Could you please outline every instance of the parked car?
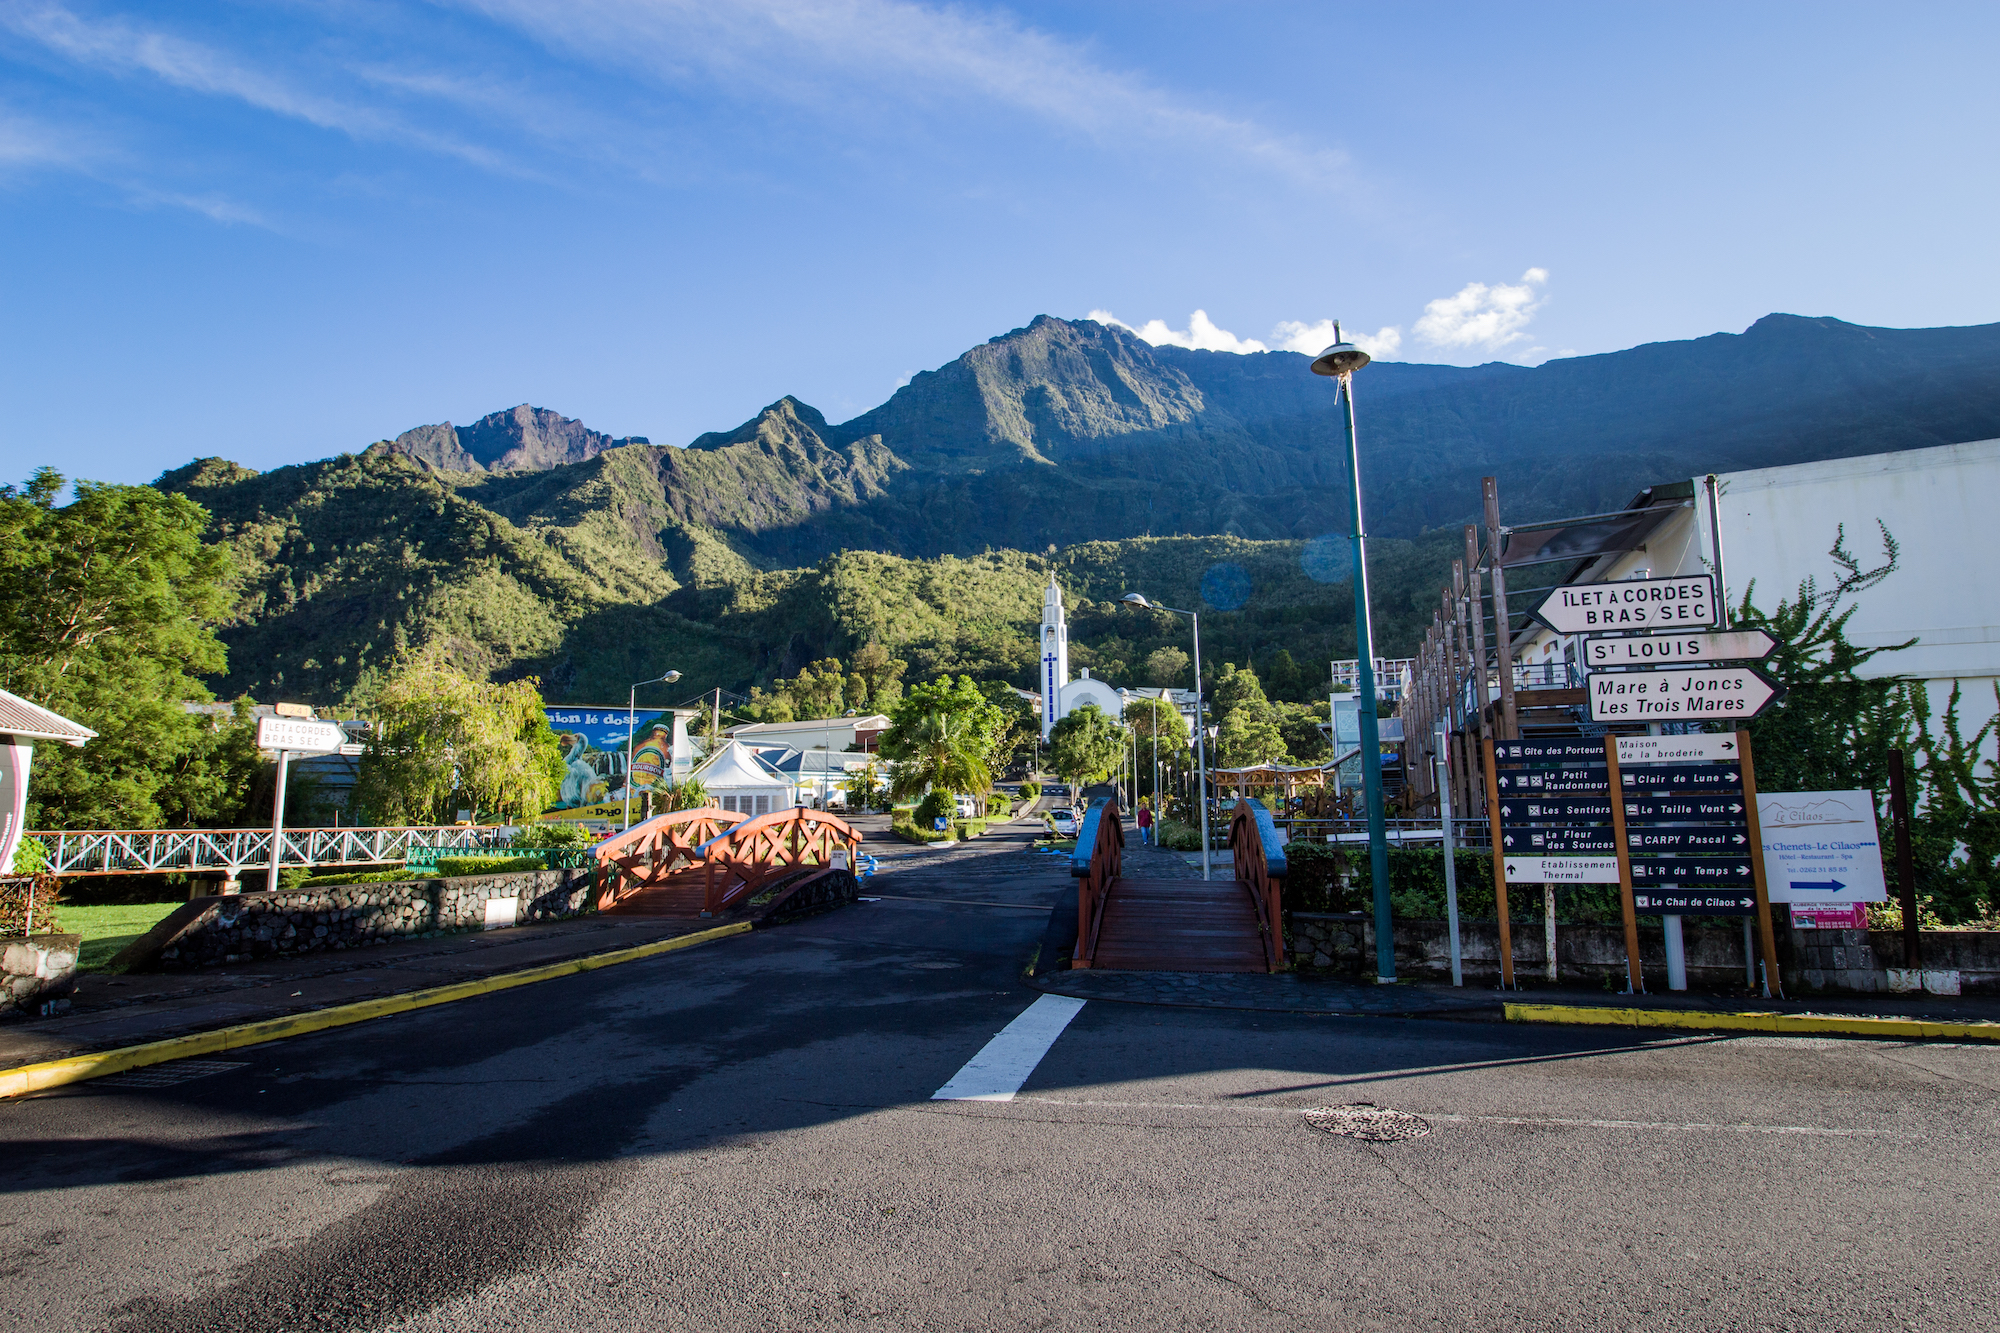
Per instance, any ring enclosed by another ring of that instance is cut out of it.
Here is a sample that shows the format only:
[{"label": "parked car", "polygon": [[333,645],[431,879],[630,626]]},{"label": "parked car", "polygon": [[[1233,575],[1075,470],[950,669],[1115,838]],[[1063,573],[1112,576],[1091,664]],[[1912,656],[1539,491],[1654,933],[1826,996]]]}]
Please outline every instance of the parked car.
[{"label": "parked car", "polygon": [[1061,837],[1074,837],[1078,831],[1078,820],[1074,809],[1065,807],[1053,809],[1050,813],[1050,820],[1055,833]]},{"label": "parked car", "polygon": [[957,816],[962,819],[970,819],[975,817],[977,813],[977,806],[973,797],[965,794],[956,794],[954,799]]}]

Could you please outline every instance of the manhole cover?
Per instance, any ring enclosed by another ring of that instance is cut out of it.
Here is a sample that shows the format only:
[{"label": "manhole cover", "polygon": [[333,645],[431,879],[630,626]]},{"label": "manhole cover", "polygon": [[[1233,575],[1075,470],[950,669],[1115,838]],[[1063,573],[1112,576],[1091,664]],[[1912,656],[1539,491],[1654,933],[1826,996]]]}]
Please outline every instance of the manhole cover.
[{"label": "manhole cover", "polygon": [[1307,1125],[1324,1132],[1371,1142],[1386,1142],[1412,1139],[1428,1135],[1431,1131],[1427,1122],[1413,1114],[1367,1103],[1357,1103],[1339,1106],[1307,1108],[1302,1113]]},{"label": "manhole cover", "polygon": [[106,1088],[145,1089],[167,1087],[204,1077],[245,1068],[248,1062],[238,1062],[183,1059],[154,1066],[128,1071],[94,1080],[96,1086]]}]

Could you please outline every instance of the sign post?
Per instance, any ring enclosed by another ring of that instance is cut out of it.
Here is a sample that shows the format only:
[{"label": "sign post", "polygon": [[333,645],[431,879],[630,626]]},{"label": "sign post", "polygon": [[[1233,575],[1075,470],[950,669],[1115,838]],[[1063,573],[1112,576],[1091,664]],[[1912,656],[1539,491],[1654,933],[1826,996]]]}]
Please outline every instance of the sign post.
[{"label": "sign post", "polygon": [[259,718],[256,737],[257,748],[278,752],[272,838],[265,891],[276,892],[283,845],[284,811],[289,762],[292,753],[339,753],[347,743],[346,733],[337,724],[292,716]]},{"label": "sign post", "polygon": [[1514,989],[1514,976],[1511,946],[1511,929],[1503,837],[1502,814],[1496,779],[1494,743],[1489,732],[1482,742],[1491,835],[1493,876],[1495,889],[1503,989]]}]

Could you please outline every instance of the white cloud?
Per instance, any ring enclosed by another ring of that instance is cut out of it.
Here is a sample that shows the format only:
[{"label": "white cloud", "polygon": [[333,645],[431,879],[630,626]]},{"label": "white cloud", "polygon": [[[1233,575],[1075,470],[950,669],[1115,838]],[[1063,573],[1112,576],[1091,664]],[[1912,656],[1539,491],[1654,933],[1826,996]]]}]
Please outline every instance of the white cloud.
[{"label": "white cloud", "polygon": [[[1297,321],[1283,321],[1275,329],[1271,335],[1277,348],[1314,356],[1336,341],[1334,321],[1327,319],[1311,325]],[[1343,335],[1373,358],[1380,359],[1392,356],[1402,345],[1402,332],[1398,326],[1384,326],[1373,334],[1367,334],[1343,330]]]},{"label": "white cloud", "polygon": [[[1157,317],[1136,328],[1102,309],[1089,312],[1087,319],[1122,328],[1152,344],[1245,354],[1283,349],[1314,356],[1336,340],[1332,319],[1310,324],[1299,321],[1281,321],[1273,331],[1270,343],[1237,335],[1214,324],[1204,310],[1193,311],[1186,330],[1174,330]],[[1347,338],[1377,358],[1391,356],[1401,346],[1402,334],[1398,327],[1385,326],[1373,334],[1346,333]]]},{"label": "white cloud", "polygon": [[1548,298],[1535,290],[1546,285],[1549,276],[1545,268],[1528,268],[1518,284],[1469,283],[1455,295],[1431,300],[1413,327],[1414,336],[1430,346],[1452,349],[1479,347],[1493,353],[1527,339],[1525,328]]},{"label": "white cloud", "polygon": [[1267,351],[1267,347],[1257,340],[1240,338],[1231,332],[1217,327],[1203,309],[1192,312],[1187,330],[1172,330],[1164,320],[1156,318],[1136,328],[1118,319],[1108,311],[1094,309],[1086,317],[1100,323],[1125,329],[1153,345],[1171,345],[1198,350],[1222,351],[1243,354]]}]

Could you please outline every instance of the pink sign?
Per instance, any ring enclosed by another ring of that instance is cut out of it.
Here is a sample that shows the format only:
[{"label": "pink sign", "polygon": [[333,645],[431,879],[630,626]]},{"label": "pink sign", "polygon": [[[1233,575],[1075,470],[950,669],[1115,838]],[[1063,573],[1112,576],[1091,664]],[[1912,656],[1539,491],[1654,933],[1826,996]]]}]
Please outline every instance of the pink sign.
[{"label": "pink sign", "polygon": [[1794,903],[1790,907],[1792,924],[1795,928],[1818,929],[1866,929],[1868,925],[1866,905],[1861,903],[1816,905]]}]

